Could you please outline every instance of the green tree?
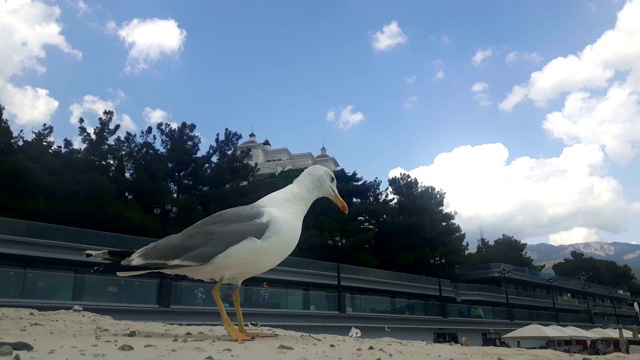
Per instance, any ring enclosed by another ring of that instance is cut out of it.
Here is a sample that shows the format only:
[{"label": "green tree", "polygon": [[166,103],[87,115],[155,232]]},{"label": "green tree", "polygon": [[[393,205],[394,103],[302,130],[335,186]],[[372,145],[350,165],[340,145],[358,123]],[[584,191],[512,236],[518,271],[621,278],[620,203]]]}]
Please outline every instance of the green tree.
[{"label": "green tree", "polygon": [[[366,181],[354,171],[350,173],[343,169],[338,169],[335,174],[339,192],[350,208],[347,216],[336,209],[335,205],[329,199],[321,199],[312,205],[303,223],[303,230],[299,244],[294,253],[295,256],[328,261],[337,261],[339,254],[341,262],[358,266],[375,267],[378,263],[371,253],[371,246],[373,238],[377,230],[372,223],[367,223],[363,216],[368,209],[372,209],[377,206],[384,206],[384,196],[380,193],[379,180]],[[335,241],[336,236],[344,240],[344,244],[337,250],[334,244],[329,244],[329,240]]]},{"label": "green tree", "polygon": [[626,288],[635,292],[639,289],[636,281],[636,277],[633,273],[632,269],[627,265],[620,266],[616,262],[608,260],[596,259],[592,257],[586,257],[582,252],[572,251],[569,258],[565,258],[564,260],[553,265],[552,268],[557,275],[576,278],[583,278],[587,281],[607,286],[619,288]]},{"label": "green tree", "polygon": [[468,253],[465,257],[464,263],[468,265],[490,263],[501,263],[538,270],[542,270],[545,265],[534,265],[532,258],[527,255],[526,250],[527,244],[509,235],[503,234],[501,237],[491,242],[484,238],[478,239],[478,245],[475,252]]},{"label": "green tree", "polygon": [[[445,193],[430,186],[421,185],[418,181],[407,174],[389,179],[389,186],[392,198],[378,226],[378,230],[373,239],[373,254],[383,269],[417,274],[426,274],[442,276],[450,276],[453,271],[453,265],[460,263],[466,250],[464,242],[465,235],[461,230],[460,226],[455,223],[455,213],[444,210]],[[435,269],[430,262],[436,255],[446,259],[446,269]]]},{"label": "green tree", "polygon": [[14,136],[9,124],[8,120],[4,118],[4,112],[5,108],[0,104],[0,157],[8,156],[14,153],[15,149],[15,141]]}]

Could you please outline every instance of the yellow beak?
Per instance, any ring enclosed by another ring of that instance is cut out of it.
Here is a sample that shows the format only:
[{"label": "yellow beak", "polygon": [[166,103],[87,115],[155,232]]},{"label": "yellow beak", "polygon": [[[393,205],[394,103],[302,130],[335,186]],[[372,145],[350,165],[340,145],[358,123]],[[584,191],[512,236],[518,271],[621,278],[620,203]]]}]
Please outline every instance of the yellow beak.
[{"label": "yellow beak", "polygon": [[333,195],[330,199],[340,208],[340,210],[344,212],[345,214],[348,213],[348,206],[346,203],[337,192],[332,189],[333,193]]}]

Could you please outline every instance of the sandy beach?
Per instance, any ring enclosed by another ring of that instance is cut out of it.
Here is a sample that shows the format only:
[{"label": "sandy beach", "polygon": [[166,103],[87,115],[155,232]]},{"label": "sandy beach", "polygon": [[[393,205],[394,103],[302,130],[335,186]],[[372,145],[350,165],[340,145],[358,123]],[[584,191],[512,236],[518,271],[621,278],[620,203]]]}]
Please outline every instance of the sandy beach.
[{"label": "sandy beach", "polygon": [[[10,355],[0,355],[0,359],[160,359],[294,359],[298,360],[309,359],[445,359],[460,360],[503,359],[507,360],[550,359],[582,359],[583,355],[571,355],[549,350],[532,350],[508,348],[478,347],[428,343],[421,341],[407,341],[390,338],[367,339],[365,333],[361,339],[346,336],[349,330],[345,327],[345,336],[327,335],[313,335],[279,329],[261,327],[260,331],[275,332],[279,337],[258,339],[248,342],[233,342],[221,326],[183,326],[149,322],[116,321],[109,317],[82,311],[65,310],[46,312],[20,308],[1,308],[0,313],[0,342],[26,342],[35,348],[30,351],[15,351]],[[612,359],[637,359],[637,355],[612,354],[598,357]]]}]

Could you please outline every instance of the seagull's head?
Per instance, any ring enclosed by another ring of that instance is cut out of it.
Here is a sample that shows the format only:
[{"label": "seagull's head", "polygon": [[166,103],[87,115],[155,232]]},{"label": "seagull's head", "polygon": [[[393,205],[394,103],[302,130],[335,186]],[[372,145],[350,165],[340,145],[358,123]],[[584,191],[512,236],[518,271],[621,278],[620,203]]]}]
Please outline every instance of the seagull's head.
[{"label": "seagull's head", "polygon": [[296,181],[303,181],[307,183],[317,191],[318,197],[326,197],[333,201],[344,213],[348,213],[348,206],[339,194],[337,188],[337,183],[335,175],[332,171],[321,165],[315,165],[308,168],[300,175]]}]

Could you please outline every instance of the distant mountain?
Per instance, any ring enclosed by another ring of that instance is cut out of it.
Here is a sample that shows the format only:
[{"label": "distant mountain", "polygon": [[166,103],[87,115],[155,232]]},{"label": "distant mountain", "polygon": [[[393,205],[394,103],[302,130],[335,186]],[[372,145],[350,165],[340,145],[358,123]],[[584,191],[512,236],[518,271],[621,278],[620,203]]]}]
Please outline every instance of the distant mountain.
[{"label": "distant mountain", "polygon": [[565,258],[570,258],[571,251],[577,251],[585,254],[586,257],[591,257],[599,259],[615,261],[618,265],[622,265],[626,264],[632,268],[636,276],[640,277],[640,244],[616,242],[589,242],[587,243],[579,243],[567,245],[553,245],[545,243],[529,244],[526,249],[527,254],[534,259],[534,264],[547,264],[546,270],[550,269],[551,265],[561,261]]}]

